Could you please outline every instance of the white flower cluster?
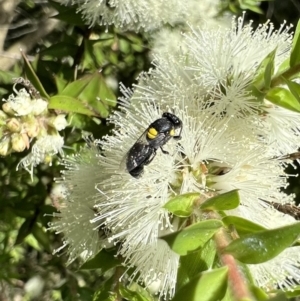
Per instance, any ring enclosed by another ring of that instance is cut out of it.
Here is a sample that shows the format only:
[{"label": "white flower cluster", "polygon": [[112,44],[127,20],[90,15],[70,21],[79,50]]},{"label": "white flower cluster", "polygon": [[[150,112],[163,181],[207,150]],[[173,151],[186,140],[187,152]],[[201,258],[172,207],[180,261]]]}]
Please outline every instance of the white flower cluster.
[{"label": "white flower cluster", "polygon": [[[293,198],[282,191],[287,185],[287,176],[284,171],[286,162],[277,158],[285,154],[296,152],[300,143],[300,114],[279,107],[265,100],[259,101],[252,95],[251,88],[258,66],[270,52],[276,49],[275,70],[289,55],[292,38],[288,27],[283,26],[279,31],[275,31],[271,24],[264,24],[255,30],[249,25],[243,25],[243,18],[234,21],[230,29],[202,29],[192,28],[191,33],[182,37],[186,50],[183,54],[160,55],[156,59],[155,68],[140,77],[134,91],[122,87],[123,96],[123,107],[110,118],[114,128],[113,134],[98,142],[101,152],[94,146],[83,150],[83,154],[66,160],[66,170],[63,178],[68,194],[65,206],[58,215],[59,219],[51,226],[58,232],[64,232],[71,259],[84,252],[86,258],[94,255],[101,244],[121,242],[119,252],[125,259],[125,265],[136,268],[130,279],[137,278],[161,297],[170,297],[174,296],[179,257],[159,238],[165,234],[178,229],[177,221],[162,207],[172,196],[188,192],[198,192],[205,197],[239,188],[241,204],[238,208],[226,213],[243,217],[268,228],[273,228],[295,222],[294,218],[277,211],[269,204],[273,202],[281,204],[292,202]],[[152,162],[144,167],[144,172],[140,178],[133,178],[123,166],[124,156],[151,123],[162,116],[163,112],[170,112],[181,118],[183,126],[182,138],[179,142],[172,140],[163,146],[169,155],[159,150]],[[267,290],[279,286],[287,288],[300,280],[299,246],[285,251],[269,262],[250,266],[257,284]],[[95,240],[101,229],[106,229],[106,239]]]},{"label": "white flower cluster", "polygon": [[32,176],[34,167],[43,162],[51,162],[51,157],[58,153],[62,153],[62,148],[64,144],[64,139],[57,133],[68,125],[64,115],[59,115],[48,112],[48,103],[44,100],[40,98],[32,98],[28,92],[24,88],[17,91],[14,86],[15,94],[11,94],[7,100],[3,99],[4,103],[2,107],[3,111],[0,111],[0,131],[2,135],[0,142],[0,155],[5,156],[13,152],[22,152],[26,149],[29,149],[32,143],[31,152],[21,160],[18,166],[24,167]]},{"label": "white flower cluster", "polygon": [[165,24],[175,25],[186,21],[187,19],[192,20],[197,20],[215,17],[219,11],[220,1],[218,0],[209,1],[205,0],[188,0],[184,1],[172,0],[167,1],[161,0],[87,0],[59,0],[63,4],[77,4],[80,10],[83,14],[87,22],[92,25],[96,23],[103,25],[109,25],[113,24],[117,27],[130,30],[138,30],[142,29],[146,31],[153,30],[159,28]]}]

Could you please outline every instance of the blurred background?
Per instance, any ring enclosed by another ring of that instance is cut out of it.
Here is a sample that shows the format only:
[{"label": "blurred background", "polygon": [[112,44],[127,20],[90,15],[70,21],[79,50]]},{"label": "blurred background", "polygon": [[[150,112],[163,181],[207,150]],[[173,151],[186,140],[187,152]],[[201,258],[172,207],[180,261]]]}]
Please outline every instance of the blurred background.
[{"label": "blurred background", "polygon": [[[112,26],[89,26],[85,24],[75,6],[70,7],[62,6],[55,1],[37,0],[0,0],[0,99],[6,99],[13,91],[13,79],[23,76],[29,62],[49,95],[55,95],[68,83],[84,76],[91,76],[96,73],[100,84],[106,88],[106,92],[98,91],[103,98],[96,116],[88,116],[78,113],[71,113],[67,116],[69,125],[63,132],[65,143],[65,154],[71,154],[79,150],[84,143],[82,132],[92,134],[96,139],[108,134],[111,129],[106,120],[110,113],[118,105],[106,103],[105,93],[112,94],[116,100],[120,95],[119,86],[120,81],[128,88],[135,83],[140,72],[149,70],[151,63],[151,48],[153,44],[150,33],[127,31],[123,32]],[[76,261],[66,267],[67,254],[53,255],[53,251],[62,245],[62,236],[46,230],[56,209],[53,205],[56,201],[54,178],[59,178],[61,168],[58,157],[53,158],[52,165],[40,164],[34,170],[33,180],[25,170],[16,170],[17,164],[25,156],[23,152],[0,158],[0,301],[39,300],[80,300],[84,301],[93,300],[93,294],[102,284],[104,277],[99,270],[80,269],[80,261]],[[246,10],[246,20],[253,20],[253,27],[270,20],[277,29],[284,22],[296,26],[300,16],[300,2],[296,0],[254,1],[224,1],[220,2],[218,17],[224,17],[229,21],[233,15],[239,16]],[[287,172],[292,174],[287,192],[296,194],[296,201],[300,204],[300,195],[299,178],[295,176],[300,172],[299,166],[295,163],[287,168]],[[24,62],[20,49],[28,61]],[[178,24],[179,29],[183,24]]]}]

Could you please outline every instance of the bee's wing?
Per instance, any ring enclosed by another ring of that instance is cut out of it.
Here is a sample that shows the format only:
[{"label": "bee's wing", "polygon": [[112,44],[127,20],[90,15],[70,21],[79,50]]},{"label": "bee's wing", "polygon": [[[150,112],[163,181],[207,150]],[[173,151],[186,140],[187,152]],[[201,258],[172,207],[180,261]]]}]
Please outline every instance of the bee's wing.
[{"label": "bee's wing", "polygon": [[145,145],[145,146],[149,144],[146,137],[148,131],[148,127],[141,135],[137,140],[126,153],[123,157],[120,164],[120,169],[124,171],[130,171],[135,168],[142,163],[138,161],[140,160],[133,161],[132,159],[131,162],[133,164],[129,164],[131,165],[130,170],[128,170],[127,165],[128,160],[129,156],[131,156],[135,149],[134,148],[137,144],[141,145]]}]

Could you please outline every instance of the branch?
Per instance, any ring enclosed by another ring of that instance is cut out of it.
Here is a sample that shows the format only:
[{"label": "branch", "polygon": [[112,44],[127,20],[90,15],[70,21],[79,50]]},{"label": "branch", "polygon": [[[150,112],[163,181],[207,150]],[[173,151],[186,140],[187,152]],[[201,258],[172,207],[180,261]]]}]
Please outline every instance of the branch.
[{"label": "branch", "polygon": [[17,61],[21,59],[20,49],[22,49],[23,53],[27,53],[32,50],[41,39],[46,36],[56,28],[60,21],[55,19],[50,19],[50,18],[40,22],[38,25],[37,30],[33,33],[26,36],[14,44],[8,49],[4,52],[0,53],[0,62],[1,70],[9,70]]},{"label": "branch", "polygon": [[238,301],[245,300],[250,300],[248,301],[254,300],[248,288],[248,285],[246,280],[241,269],[233,256],[229,254],[225,254],[221,251],[230,243],[230,239],[224,229],[220,229],[215,235],[215,240],[217,247],[220,259],[223,264],[228,267],[228,278],[234,300]]},{"label": "branch", "polygon": [[13,20],[15,8],[16,8],[20,1],[21,0],[0,0],[0,24],[1,28],[0,33],[0,48],[2,51],[4,44],[5,40],[12,20]]}]

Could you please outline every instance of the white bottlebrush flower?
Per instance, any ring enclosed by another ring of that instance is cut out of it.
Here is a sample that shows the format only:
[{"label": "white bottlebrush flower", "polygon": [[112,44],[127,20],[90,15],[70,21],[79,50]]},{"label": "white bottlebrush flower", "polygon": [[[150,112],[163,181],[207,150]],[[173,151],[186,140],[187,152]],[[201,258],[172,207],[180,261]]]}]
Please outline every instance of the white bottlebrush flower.
[{"label": "white bottlebrush flower", "polygon": [[[186,23],[180,27],[178,26],[174,28],[165,27],[156,32],[151,35],[151,50],[150,55],[152,59],[162,56],[187,55],[189,47],[183,37],[184,33],[188,33],[191,31],[191,27],[187,25],[192,23],[193,27],[199,26],[199,27],[214,29],[216,30],[220,27],[230,27],[231,23],[231,16],[224,16],[221,18],[215,18],[202,16],[196,20],[192,20],[191,15],[188,19],[188,24]],[[198,12],[197,10],[193,10],[194,12]],[[206,13],[203,10],[202,13]]]},{"label": "white bottlebrush flower", "polygon": [[[250,25],[243,27],[243,19],[239,19],[230,30],[224,29],[214,29],[192,30],[192,34],[186,36],[187,52],[182,56],[174,53],[166,57],[162,56],[157,58],[156,69],[142,76],[134,91],[123,89],[122,109],[114,113],[110,119],[114,127],[113,134],[98,142],[102,153],[94,154],[95,160],[86,164],[86,175],[90,169],[92,176],[98,169],[97,177],[90,183],[91,187],[85,197],[90,213],[80,215],[82,204],[71,202],[67,211],[61,210],[60,223],[55,229],[65,234],[66,240],[71,246],[71,256],[83,252],[82,245],[87,254],[95,254],[90,244],[72,238],[75,227],[79,227],[79,219],[89,230],[89,237],[95,237],[99,230],[104,229],[109,243],[120,243],[118,254],[123,256],[125,264],[129,267],[136,266],[134,274],[139,273],[139,281],[150,287],[156,285],[160,296],[172,297],[175,291],[176,277],[175,271],[178,266],[178,259],[160,239],[163,233],[177,230],[174,219],[163,206],[173,196],[188,192],[198,192],[205,198],[238,188],[242,203],[238,208],[226,213],[245,217],[268,228],[275,228],[269,215],[275,216],[278,212],[269,204],[273,202],[283,204],[293,201],[293,196],[286,195],[281,189],[287,186],[287,178],[282,163],[274,155],[273,149],[276,138],[271,139],[264,123],[268,121],[266,114],[265,103],[258,103],[249,92],[256,68],[268,53],[277,48],[276,67],[287,57],[291,38],[286,29],[275,32],[265,24],[254,32]],[[182,120],[182,139],[178,142],[172,139],[162,147],[169,155],[158,149],[152,162],[145,166],[141,177],[134,179],[126,169],[126,154],[152,122],[161,117],[163,112],[172,112]],[[299,140],[296,119],[291,122],[286,118],[287,132],[291,140],[289,149],[293,149]],[[67,185],[77,187],[77,178],[82,177],[80,169],[74,170],[66,181]],[[295,221],[292,217],[284,217],[275,226],[289,224]],[[163,265],[153,253],[161,254],[169,258]],[[294,277],[300,275],[300,269],[286,269]],[[77,188],[73,189],[67,199],[73,200],[76,196]],[[276,278],[273,284],[273,289],[284,278]],[[151,259],[154,264],[149,268]],[[299,260],[295,257],[290,260]],[[258,285],[262,285],[258,279]]]},{"label": "white bottlebrush flower", "polygon": [[29,93],[24,88],[19,90],[19,91],[14,87],[14,91],[15,95],[11,94],[7,100],[3,99],[4,103],[3,108],[4,111],[16,116],[23,116],[31,114],[35,115],[39,115],[47,109],[48,103],[45,101],[39,98],[40,99],[32,99]]},{"label": "white bottlebrush flower", "polygon": [[99,168],[97,156],[99,151],[94,145],[90,144],[77,155],[64,158],[63,163],[66,169],[63,172],[62,178],[57,180],[62,189],[64,195],[64,199],[61,198],[61,193],[58,194],[59,200],[55,199],[55,205],[60,212],[54,215],[57,218],[48,226],[57,233],[64,232],[64,244],[54,252],[56,253],[66,248],[69,255],[69,262],[72,262],[76,257],[81,256],[85,260],[96,255],[101,250],[101,233],[97,228],[97,226],[89,221],[96,217],[96,212],[93,207],[95,202],[94,198],[97,192],[95,187],[99,174],[101,174],[101,169]]},{"label": "white bottlebrush flower", "polygon": [[266,134],[267,139],[268,139],[267,143],[273,145],[273,156],[280,156],[292,153],[297,151],[299,147],[300,138],[300,126],[299,121],[300,117],[300,113],[290,111],[272,104],[267,101],[264,110],[264,116],[261,121],[262,122],[263,130]]},{"label": "white bottlebrush flower", "polygon": [[[20,166],[26,169],[30,174],[32,178],[33,174],[33,168],[39,164],[47,161],[48,157],[52,158],[51,157],[58,153],[62,154],[63,152],[64,140],[62,136],[56,135],[46,135],[38,138],[31,148],[31,152],[18,163],[17,170]],[[51,163],[51,158],[50,161]]]},{"label": "white bottlebrush flower", "polygon": [[61,130],[65,129],[68,124],[67,119],[66,121],[66,116],[64,114],[60,114],[55,117],[53,117],[50,123],[57,131],[61,131]]},{"label": "white bottlebrush flower", "polygon": [[30,95],[25,89],[21,89],[18,91],[14,88],[15,95],[11,94],[7,100],[3,99],[4,102],[5,100],[5,104],[3,106],[4,111],[11,113],[12,113],[16,116],[22,116],[31,114],[33,109],[34,109]]},{"label": "white bottlebrush flower", "polygon": [[[148,102],[140,105],[131,107],[126,103],[122,113],[115,113],[111,119],[116,127],[114,134],[99,142],[102,150],[101,154],[93,150],[89,150],[88,160],[74,158],[74,162],[64,174],[66,187],[70,187],[70,192],[59,216],[59,221],[52,226],[58,232],[64,232],[65,240],[70,246],[69,252],[72,259],[86,250],[86,258],[95,254],[96,250],[104,241],[97,240],[99,227],[105,227],[109,243],[122,242],[118,253],[123,256],[127,266],[136,268],[134,274],[139,273],[139,280],[154,291],[155,285],[161,296],[173,296],[177,277],[175,271],[178,267],[178,256],[168,249],[167,245],[158,241],[163,231],[173,231],[177,229],[167,211],[162,207],[172,195],[187,192],[198,192],[207,197],[239,188],[241,199],[241,207],[228,213],[248,218],[270,228],[268,214],[273,210],[267,202],[283,203],[292,200],[279,190],[287,185],[282,166],[262,151],[263,144],[260,139],[255,139],[255,133],[248,132],[242,127],[237,127],[229,119],[207,116],[205,110],[198,112],[198,116],[191,116],[195,112],[174,108],[176,114],[183,122],[182,140],[176,149],[176,141],[171,141],[163,147],[172,155],[163,154],[159,149],[152,163],[145,167],[143,175],[137,179],[133,178],[122,166],[123,157],[148,125],[168,109]],[[160,261],[154,254],[165,254],[170,259]],[[80,234],[79,227],[83,227],[87,234],[84,236]],[[148,268],[152,262],[152,269]]]},{"label": "white bottlebrush flower", "polygon": [[258,285],[267,291],[274,290],[274,288],[277,288],[285,290],[298,285],[300,281],[300,251],[299,247],[292,247],[285,250],[276,257],[264,263],[260,264],[252,265],[248,265],[255,281],[257,285]]},{"label": "white bottlebrush flower", "polygon": [[190,33],[184,34],[182,43],[188,49],[182,54],[173,52],[157,56],[155,61],[156,69],[152,69],[147,76],[147,73],[140,79],[141,83],[137,86],[133,99],[162,99],[172,105],[177,103],[179,94],[189,98],[188,102],[198,102],[204,99],[211,106],[211,110],[215,113],[224,113],[224,107],[228,114],[243,116],[257,110],[259,104],[255,102],[248,89],[255,75],[256,69],[265,57],[272,51],[276,49],[275,64],[275,70],[288,57],[292,39],[292,35],[288,33],[290,27],[283,27],[277,31],[273,30],[272,24],[265,24],[254,30],[250,24],[243,26],[244,19],[240,18],[233,23],[231,28],[195,28],[191,27]]},{"label": "white bottlebrush flower", "polygon": [[39,115],[45,111],[46,109],[47,111],[48,104],[47,102],[41,99],[33,99],[31,103],[32,109],[32,114],[35,115]]},{"label": "white bottlebrush flower", "polygon": [[190,19],[213,18],[219,11],[220,0],[209,1],[205,0],[200,1],[194,0],[181,1],[175,0],[166,1],[162,0],[124,0],[111,0],[107,1],[103,0],[61,0],[61,3],[66,4],[77,4],[87,22],[92,25],[96,23],[103,25],[109,25],[113,24],[117,27],[133,30],[138,30],[142,29],[146,31],[159,28],[164,24],[169,24],[174,25],[180,22],[185,22]]},{"label": "white bottlebrush flower", "polygon": [[[125,263],[130,267],[135,267],[134,271],[131,275],[129,280],[142,281],[150,292],[153,294],[159,294],[159,297],[164,297],[166,300],[169,296],[173,296],[175,292],[176,280],[180,256],[171,250],[165,241],[159,239],[154,243],[149,245],[145,245],[141,248],[136,250],[130,250],[130,256]],[[170,287],[169,291],[166,290],[166,286]]]}]

